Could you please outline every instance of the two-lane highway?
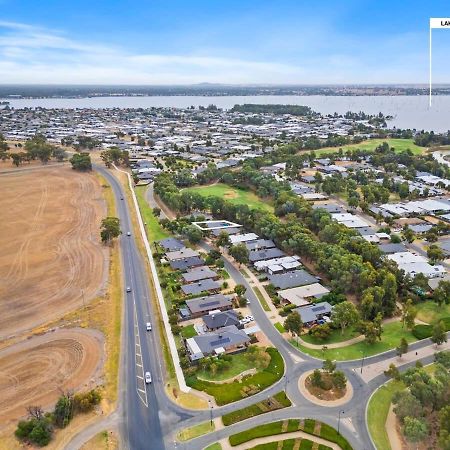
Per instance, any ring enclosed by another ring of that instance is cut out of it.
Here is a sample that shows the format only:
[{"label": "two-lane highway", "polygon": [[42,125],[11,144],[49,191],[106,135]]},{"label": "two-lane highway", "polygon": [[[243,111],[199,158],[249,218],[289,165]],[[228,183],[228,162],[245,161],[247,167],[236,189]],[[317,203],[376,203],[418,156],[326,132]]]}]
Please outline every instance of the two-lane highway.
[{"label": "two-lane highway", "polygon": [[[144,261],[138,248],[134,234],[128,204],[124,190],[116,178],[105,168],[96,165],[95,169],[108,180],[112,188],[116,201],[117,214],[120,220],[122,232],[120,243],[122,259],[124,291],[128,287],[132,290],[125,293],[122,352],[122,365],[120,385],[120,399],[122,416],[121,425],[122,447],[134,450],[171,448],[171,444],[165,441],[165,435],[169,436],[173,425],[184,419],[191,417],[190,413],[171,402],[166,395],[164,388],[164,360],[159,335],[159,328],[151,299],[151,292]],[[152,383],[145,384],[144,375],[147,371],[151,373]],[[146,322],[151,322],[153,331],[146,331]]]}]

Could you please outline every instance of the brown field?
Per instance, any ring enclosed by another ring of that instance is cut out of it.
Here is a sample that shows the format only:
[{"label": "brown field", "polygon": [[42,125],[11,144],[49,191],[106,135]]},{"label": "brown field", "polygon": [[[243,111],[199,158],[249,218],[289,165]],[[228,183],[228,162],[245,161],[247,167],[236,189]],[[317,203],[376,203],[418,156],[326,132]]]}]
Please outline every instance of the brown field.
[{"label": "brown field", "polygon": [[56,399],[61,395],[61,391],[76,390],[86,390],[98,382],[99,369],[102,363],[103,341],[101,333],[91,330],[84,330],[80,328],[61,329],[41,335],[6,348],[0,351],[0,421],[3,425],[16,419],[26,414],[26,407],[30,405],[52,406]]},{"label": "brown field", "polygon": [[1,340],[43,324],[79,307],[100,293],[107,277],[108,263],[108,253],[99,242],[99,224],[105,213],[105,204],[99,182],[93,174],[80,174],[67,167],[55,167],[0,175],[1,190],[0,205],[1,216],[0,230],[0,335]]}]

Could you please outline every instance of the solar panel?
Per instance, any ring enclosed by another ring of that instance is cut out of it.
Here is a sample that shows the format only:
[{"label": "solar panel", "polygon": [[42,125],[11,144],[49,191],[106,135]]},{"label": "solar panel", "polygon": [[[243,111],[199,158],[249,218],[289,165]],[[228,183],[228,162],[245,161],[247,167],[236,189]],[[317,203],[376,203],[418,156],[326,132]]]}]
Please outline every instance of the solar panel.
[{"label": "solar panel", "polygon": [[212,347],[221,346],[230,342],[230,338],[226,337],[226,338],[219,339],[215,341],[212,341],[210,344]]},{"label": "solar panel", "polygon": [[220,303],[220,302],[216,300],[217,301],[213,301],[205,303],[200,303],[199,306],[202,307],[209,307]]},{"label": "solar panel", "polygon": [[310,308],[313,310],[311,311],[317,312],[327,309],[323,306],[318,306],[320,307],[316,307]]}]

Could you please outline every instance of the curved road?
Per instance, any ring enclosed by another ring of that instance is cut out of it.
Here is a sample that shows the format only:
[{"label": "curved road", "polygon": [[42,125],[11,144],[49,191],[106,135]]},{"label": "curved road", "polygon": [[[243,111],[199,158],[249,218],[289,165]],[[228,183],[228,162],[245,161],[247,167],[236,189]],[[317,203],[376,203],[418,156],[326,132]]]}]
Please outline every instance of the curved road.
[{"label": "curved road", "polygon": [[[131,287],[131,293],[125,293],[125,317],[123,329],[121,381],[119,415],[120,431],[124,447],[133,450],[178,448],[198,450],[218,440],[251,427],[276,420],[307,417],[316,418],[336,428],[339,411],[343,411],[340,426],[341,431],[356,450],[374,450],[368,431],[365,419],[366,404],[372,392],[386,381],[385,375],[376,377],[366,384],[359,375],[361,360],[338,363],[338,368],[345,372],[354,389],[353,399],[341,407],[321,407],[310,402],[299,392],[297,384],[299,376],[306,371],[322,366],[322,361],[304,354],[289,344],[272,325],[248,282],[234,266],[225,259],[225,268],[236,281],[246,287],[252,313],[257,323],[284,358],[286,369],[285,374],[279,382],[260,393],[229,405],[209,410],[193,411],[182,408],[175,404],[167,397],[164,384],[165,370],[159,335],[160,324],[154,319],[154,301],[142,258],[133,235],[128,237],[126,232],[132,229],[131,218],[127,203],[123,187],[108,169],[95,165],[96,170],[108,180],[116,198],[117,212],[124,233],[120,238],[122,257],[124,285]],[[248,406],[264,399],[282,389],[286,390],[293,403],[292,407],[249,419],[185,443],[174,443],[174,437],[177,430],[209,420],[210,416],[219,417],[228,412]],[[395,350],[364,359],[365,365],[386,360],[395,356]],[[427,346],[431,343],[427,340],[410,345],[410,351]],[[143,384],[142,375],[149,370],[152,376],[152,383],[148,385]],[[148,191],[147,199],[152,207],[157,206],[151,187]],[[148,321],[152,322],[153,332],[147,332],[144,325]],[[431,362],[432,356],[423,358],[423,362]],[[205,250],[209,249],[208,244],[202,244]],[[409,366],[403,365],[401,371]]]}]

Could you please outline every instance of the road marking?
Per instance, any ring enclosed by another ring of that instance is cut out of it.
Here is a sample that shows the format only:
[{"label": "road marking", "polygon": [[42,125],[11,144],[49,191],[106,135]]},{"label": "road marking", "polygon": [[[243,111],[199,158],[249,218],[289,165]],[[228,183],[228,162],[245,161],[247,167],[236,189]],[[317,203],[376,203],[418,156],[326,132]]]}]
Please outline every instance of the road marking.
[{"label": "road marking", "polygon": [[[143,380],[144,378],[138,375],[136,375],[137,378]],[[141,365],[140,367],[142,367]]]}]

